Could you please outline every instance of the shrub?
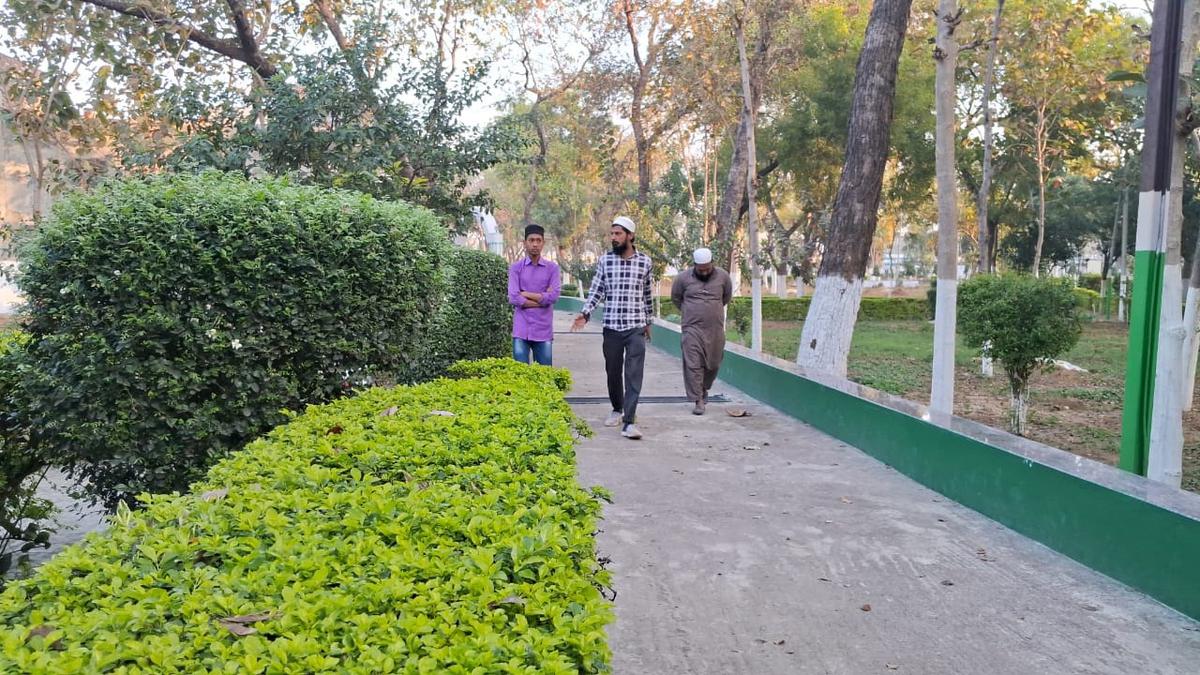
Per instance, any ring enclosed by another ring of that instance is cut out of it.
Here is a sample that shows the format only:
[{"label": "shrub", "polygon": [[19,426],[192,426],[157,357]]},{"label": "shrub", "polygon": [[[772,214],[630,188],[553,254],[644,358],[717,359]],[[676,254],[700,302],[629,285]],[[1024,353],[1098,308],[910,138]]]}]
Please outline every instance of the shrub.
[{"label": "shrub", "polygon": [[13,409],[14,392],[19,384],[16,361],[26,341],[23,335],[14,331],[0,332],[0,405],[4,405],[0,417],[0,588],[4,587],[5,577],[13,568],[27,567],[29,550],[49,547],[49,537],[54,532],[53,524],[49,522],[55,510],[51,502],[37,497],[37,489],[45,474],[46,464],[29,446],[29,432]]},{"label": "shrub", "polygon": [[213,461],[282,421],[282,411],[330,399],[377,371],[395,372],[410,365],[430,331],[445,286],[444,271],[451,251],[446,234],[429,211],[346,192],[295,186],[281,180],[249,181],[231,175],[207,174],[113,182],[91,193],[61,199],[26,255],[20,282],[27,298],[30,344],[22,370],[28,395],[20,408],[34,413],[30,421],[47,456],[71,466],[108,505],[137,492],[178,490],[197,478]]},{"label": "shrub", "polygon": [[566,372],[508,361],[466,366],[455,373],[459,379],[364,393],[358,397],[316,407],[215,465],[190,495],[146,497],[141,512],[120,511],[111,529],[57,555],[28,580],[13,583],[0,597],[0,672],[99,672],[117,668],[147,672],[526,673],[596,673],[610,669],[604,628],[612,612],[600,591],[610,580],[595,558],[594,534],[602,490],[586,491],[577,486],[572,445],[580,423],[562,398]]},{"label": "shrub", "polygon": [[563,284],[561,288],[561,296],[570,297],[578,297],[579,293],[579,287],[575,284]]},{"label": "shrub", "polygon": [[422,345],[423,355],[399,378],[406,382],[422,381],[443,375],[449,366],[458,361],[502,356],[511,353],[512,308],[507,299],[507,264],[503,258],[489,252],[456,248],[451,255],[448,273],[452,280],[446,301],[442,303],[434,326]]},{"label": "shrub", "polygon": [[1078,286],[1081,288],[1088,289],[1099,293],[1102,289],[1103,277],[1097,273],[1086,273],[1079,276]]},{"label": "shrub", "polygon": [[979,348],[988,342],[990,356],[1002,365],[1008,376],[1012,398],[1011,431],[1024,435],[1027,417],[1029,380],[1036,369],[1069,350],[1078,340],[1082,327],[1070,281],[1039,278],[1022,275],[981,275],[971,279],[960,286],[958,294],[958,321],[959,329],[968,345]]},{"label": "shrub", "polygon": [[1072,289],[1076,307],[1080,310],[1093,314],[1098,314],[1101,310],[1101,297],[1099,293],[1088,288],[1077,287]]}]

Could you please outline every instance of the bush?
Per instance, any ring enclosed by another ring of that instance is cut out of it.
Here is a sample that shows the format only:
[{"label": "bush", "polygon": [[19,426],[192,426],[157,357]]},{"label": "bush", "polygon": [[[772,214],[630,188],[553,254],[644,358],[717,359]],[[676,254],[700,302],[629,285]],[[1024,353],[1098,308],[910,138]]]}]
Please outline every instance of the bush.
[{"label": "bush", "polygon": [[0,418],[0,589],[4,586],[6,576],[12,569],[26,567],[28,563],[28,553],[35,548],[47,548],[54,529],[50,521],[55,511],[51,502],[37,497],[37,489],[46,471],[46,464],[29,446],[29,433],[13,410],[14,393],[19,383],[16,361],[26,341],[25,336],[15,331],[0,332],[0,405],[4,406]]},{"label": "bush", "polygon": [[579,287],[575,284],[563,284],[561,288],[561,296],[568,297],[578,297],[579,293]]},{"label": "bush", "polygon": [[981,275],[971,279],[960,286],[958,294],[958,326],[967,344],[978,349],[988,342],[990,356],[1002,365],[1009,379],[1013,405],[1010,427],[1014,433],[1024,434],[1026,421],[1028,382],[1034,371],[1069,350],[1078,340],[1082,327],[1073,288],[1069,281],[1040,278],[1022,275]]},{"label": "bush", "polygon": [[499,256],[485,251],[456,248],[452,253],[448,272],[451,278],[450,291],[437,316],[436,322],[422,347],[423,356],[400,376],[403,382],[419,382],[443,375],[450,365],[458,361],[504,356],[511,353],[512,308],[507,299],[507,262]]},{"label": "bush", "polygon": [[1101,275],[1097,273],[1086,273],[1079,276],[1078,286],[1081,288],[1088,289],[1099,293],[1102,289],[1102,283],[1103,279]]},{"label": "bush", "polygon": [[595,558],[594,535],[602,490],[583,491],[576,482],[572,445],[581,425],[563,399],[564,371],[515,363],[509,359],[457,369],[457,379],[389,390],[373,389],[356,398],[314,408],[217,464],[190,495],[147,497],[142,512],[121,511],[110,529],[62,552],[27,580],[12,584],[0,597],[0,672],[99,672],[117,668],[147,672],[526,673],[596,673],[610,669],[604,627],[613,615],[600,591],[610,580]]},{"label": "bush", "polygon": [[1080,310],[1093,314],[1098,314],[1101,310],[1101,296],[1098,292],[1085,288],[1077,287],[1072,289],[1076,307]]},{"label": "bush", "polygon": [[282,410],[331,399],[378,372],[395,372],[410,367],[429,335],[443,292],[451,245],[430,211],[351,193],[210,173],[110,183],[90,194],[61,199],[26,255],[20,282],[27,299],[30,344],[22,371],[28,396],[21,403],[47,456],[71,466],[108,505],[142,491],[161,492],[183,488],[216,460],[282,421]]}]

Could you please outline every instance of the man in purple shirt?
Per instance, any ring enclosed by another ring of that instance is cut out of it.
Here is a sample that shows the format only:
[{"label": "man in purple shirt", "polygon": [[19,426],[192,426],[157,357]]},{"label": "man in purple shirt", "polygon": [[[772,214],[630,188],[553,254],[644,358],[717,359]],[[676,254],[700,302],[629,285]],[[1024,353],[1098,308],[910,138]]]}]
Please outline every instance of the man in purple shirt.
[{"label": "man in purple shirt", "polygon": [[510,265],[508,279],[508,298],[514,308],[513,331],[513,356],[515,360],[529,364],[531,354],[535,363],[550,366],[552,362],[553,319],[553,305],[560,295],[561,286],[560,269],[554,261],[544,260],[541,255],[544,243],[544,227],[531,223],[524,230],[524,246],[527,256]]}]

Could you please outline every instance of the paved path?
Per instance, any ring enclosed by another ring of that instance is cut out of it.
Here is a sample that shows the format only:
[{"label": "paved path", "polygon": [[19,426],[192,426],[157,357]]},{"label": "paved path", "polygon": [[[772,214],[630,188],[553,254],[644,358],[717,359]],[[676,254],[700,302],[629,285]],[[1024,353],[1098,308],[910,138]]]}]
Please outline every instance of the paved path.
[{"label": "paved path", "polygon": [[[713,393],[725,393],[753,412],[753,417],[731,418],[715,403],[704,417],[691,416],[689,404],[647,404],[638,413],[644,441],[628,441],[602,424],[608,405],[576,405],[576,410],[598,433],[577,448],[581,484],[602,484],[613,491],[616,503],[607,506],[597,548],[613,561],[617,619],[610,629],[616,675],[848,673],[972,674],[1131,673],[1200,673],[1200,624],[915,483],[859,451],[751,399],[719,381]],[[559,313],[554,362],[574,372],[576,397],[606,394],[598,326],[589,334],[565,334],[570,316]],[[683,395],[679,361],[653,348],[647,358],[644,394]]]}]

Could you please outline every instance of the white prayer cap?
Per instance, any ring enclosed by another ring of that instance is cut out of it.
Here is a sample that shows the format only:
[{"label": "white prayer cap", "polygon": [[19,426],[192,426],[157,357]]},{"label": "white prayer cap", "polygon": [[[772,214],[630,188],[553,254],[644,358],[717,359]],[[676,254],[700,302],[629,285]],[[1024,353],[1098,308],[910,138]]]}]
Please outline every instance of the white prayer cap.
[{"label": "white prayer cap", "polygon": [[615,217],[612,223],[613,225],[622,227],[629,232],[635,232],[635,225],[633,220],[625,216]]},{"label": "white prayer cap", "polygon": [[694,251],[693,257],[695,264],[704,264],[711,263],[713,257],[710,249],[706,248],[699,248]]}]

